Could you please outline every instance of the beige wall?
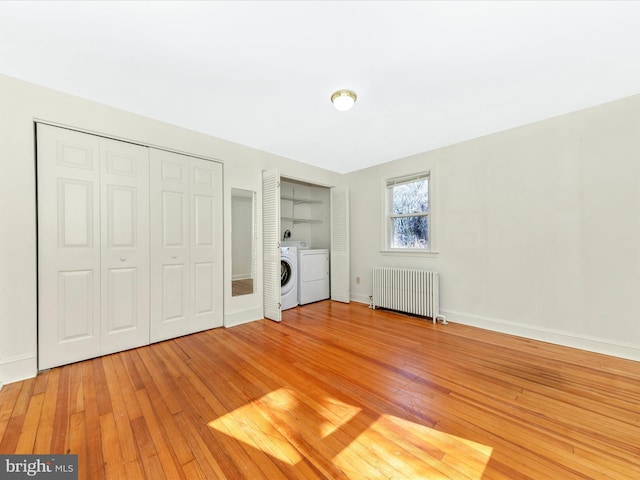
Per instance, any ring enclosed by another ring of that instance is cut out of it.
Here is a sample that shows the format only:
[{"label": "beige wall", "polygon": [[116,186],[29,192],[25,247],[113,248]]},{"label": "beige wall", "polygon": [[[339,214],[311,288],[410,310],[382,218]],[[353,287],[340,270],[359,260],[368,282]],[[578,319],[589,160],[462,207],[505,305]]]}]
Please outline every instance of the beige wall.
[{"label": "beige wall", "polygon": [[[36,374],[37,293],[34,119],[124,139],[224,162],[225,217],[225,286],[230,285],[230,190],[235,187],[257,191],[260,214],[261,170],[276,168],[286,177],[328,186],[349,183],[350,191],[352,299],[366,303],[371,292],[371,268],[375,265],[413,266],[434,269],[441,273],[441,307],[450,320],[640,360],[640,131],[640,95],[582,111],[370,168],[345,176],[6,77],[0,75],[0,226],[0,385]],[[433,169],[437,177],[438,255],[427,257],[389,255],[380,252],[382,179],[426,169]],[[225,288],[225,325],[231,325],[262,316],[262,286],[259,280],[257,294],[233,298]]]},{"label": "beige wall", "polygon": [[[441,308],[449,320],[640,360],[640,95],[615,102],[355,172],[347,176],[351,191],[351,246],[352,298],[366,303],[371,292],[371,267],[377,265],[429,268],[441,273]],[[435,168],[437,179],[437,227],[439,255],[429,257],[381,254],[382,179]],[[355,284],[355,276],[362,276],[361,285]]]},{"label": "beige wall", "polygon": [[40,120],[151,146],[155,146],[223,162],[224,167],[225,216],[225,323],[232,324],[262,317],[261,290],[255,295],[232,298],[227,290],[230,285],[230,188],[243,188],[257,191],[259,200],[261,189],[261,170],[278,168],[283,175],[328,185],[340,183],[342,176],[329,171],[126,112],[0,75],[0,163],[2,170],[0,177],[0,223],[2,230],[0,237],[0,384],[32,376],[36,373],[37,306],[35,145],[34,120]]}]

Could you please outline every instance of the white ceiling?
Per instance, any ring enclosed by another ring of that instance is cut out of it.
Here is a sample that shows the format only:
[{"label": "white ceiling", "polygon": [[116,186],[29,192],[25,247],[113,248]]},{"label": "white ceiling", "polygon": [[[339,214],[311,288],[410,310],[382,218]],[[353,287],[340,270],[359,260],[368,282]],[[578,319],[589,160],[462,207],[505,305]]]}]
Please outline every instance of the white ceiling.
[{"label": "white ceiling", "polygon": [[[640,2],[591,1],[519,2],[320,1],[116,2],[38,2],[0,2],[0,73],[342,173],[347,172],[635,94],[640,93]],[[337,112],[330,103],[330,94],[341,87],[355,90],[359,99],[351,112]]]}]

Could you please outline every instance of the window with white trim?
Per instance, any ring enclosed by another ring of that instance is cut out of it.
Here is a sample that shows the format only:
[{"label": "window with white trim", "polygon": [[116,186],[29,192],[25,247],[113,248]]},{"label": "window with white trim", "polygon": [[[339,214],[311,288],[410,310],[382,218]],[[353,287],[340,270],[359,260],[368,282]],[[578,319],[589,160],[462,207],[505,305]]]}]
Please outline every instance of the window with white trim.
[{"label": "window with white trim", "polygon": [[431,239],[431,232],[432,228],[430,214],[431,203],[430,198],[430,172],[423,172],[415,174],[386,180],[386,225],[385,250],[412,251],[428,252],[432,250]]}]

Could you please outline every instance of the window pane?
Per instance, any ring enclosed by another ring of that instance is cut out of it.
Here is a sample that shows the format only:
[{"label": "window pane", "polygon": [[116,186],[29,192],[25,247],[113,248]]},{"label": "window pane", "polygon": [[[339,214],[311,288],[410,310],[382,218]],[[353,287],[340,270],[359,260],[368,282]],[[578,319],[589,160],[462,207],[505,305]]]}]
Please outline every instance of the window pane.
[{"label": "window pane", "polygon": [[428,204],[428,179],[424,179],[418,181],[392,187],[393,205],[393,214],[404,214],[428,212],[429,205]]},{"label": "window pane", "polygon": [[392,248],[428,249],[428,216],[419,216],[417,217],[410,217],[396,218],[392,219],[393,223],[393,229]]}]

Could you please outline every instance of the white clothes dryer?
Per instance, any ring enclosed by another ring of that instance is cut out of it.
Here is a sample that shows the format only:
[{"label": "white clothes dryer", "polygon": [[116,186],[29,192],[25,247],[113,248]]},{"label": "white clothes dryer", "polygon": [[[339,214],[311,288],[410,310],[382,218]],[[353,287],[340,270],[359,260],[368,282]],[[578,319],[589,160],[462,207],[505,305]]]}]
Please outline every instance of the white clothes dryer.
[{"label": "white clothes dryer", "polygon": [[302,305],[330,298],[330,284],[329,249],[302,249],[298,251],[298,304]]},{"label": "white clothes dryer", "polygon": [[281,310],[289,309],[298,306],[298,253],[296,247],[281,247]]},{"label": "white clothes dryer", "polygon": [[295,247],[299,250],[307,249],[311,248],[307,241],[293,240],[285,240],[281,242],[281,246]]}]

